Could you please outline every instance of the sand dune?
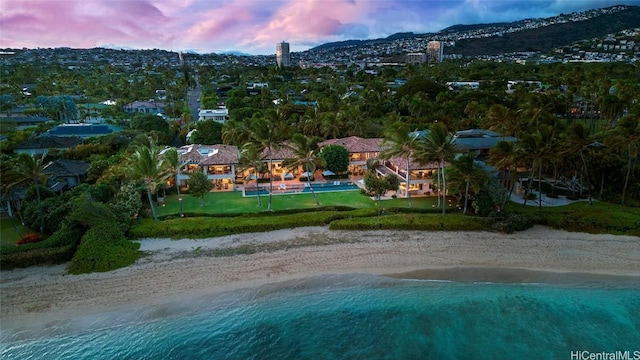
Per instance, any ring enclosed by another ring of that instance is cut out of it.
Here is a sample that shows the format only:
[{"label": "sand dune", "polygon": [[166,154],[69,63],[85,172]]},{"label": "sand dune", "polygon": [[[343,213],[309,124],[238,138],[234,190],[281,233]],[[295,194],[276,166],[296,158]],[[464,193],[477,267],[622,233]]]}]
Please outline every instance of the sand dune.
[{"label": "sand dune", "polygon": [[[3,330],[46,323],[78,316],[143,305],[161,303],[202,294],[255,286],[318,274],[363,273],[386,275],[410,272],[425,269],[439,269],[455,267],[477,268],[520,269],[597,274],[640,276],[640,238],[630,236],[598,235],[566,232],[537,226],[527,231],[509,235],[489,232],[364,231],[333,231],[325,227],[310,227],[194,240],[140,239],[141,249],[148,254],[132,266],[111,272],[82,275],[66,275],[65,265],[19,269],[1,272],[0,299],[1,326]],[[250,245],[256,248],[274,247],[256,253],[223,257],[212,256],[212,250]],[[437,276],[437,272],[426,272],[427,276]]]}]

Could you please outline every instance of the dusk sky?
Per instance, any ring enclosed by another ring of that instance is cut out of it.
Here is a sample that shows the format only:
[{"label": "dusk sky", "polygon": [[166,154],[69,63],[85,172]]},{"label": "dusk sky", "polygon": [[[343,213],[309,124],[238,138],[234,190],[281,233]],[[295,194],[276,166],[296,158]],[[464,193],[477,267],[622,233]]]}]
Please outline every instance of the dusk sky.
[{"label": "dusk sky", "polygon": [[538,18],[622,4],[640,5],[640,0],[370,0],[0,0],[0,48],[43,48],[64,47],[81,48],[104,47],[135,49],[161,49],[173,51],[195,51],[200,53],[240,51],[250,54],[274,54],[276,42],[285,41],[290,42],[292,51],[302,51],[327,42],[354,39],[367,39],[385,37],[398,32],[412,32],[417,33],[436,32],[451,25],[514,21],[526,18]]}]

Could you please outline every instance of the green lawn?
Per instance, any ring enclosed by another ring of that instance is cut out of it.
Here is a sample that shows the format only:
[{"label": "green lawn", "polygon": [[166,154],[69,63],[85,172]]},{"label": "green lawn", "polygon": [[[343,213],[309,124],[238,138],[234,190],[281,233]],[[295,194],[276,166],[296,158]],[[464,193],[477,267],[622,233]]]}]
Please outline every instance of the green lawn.
[{"label": "green lawn", "polygon": [[[187,194],[183,195],[183,212],[190,213],[227,214],[252,213],[266,211],[268,204],[268,196],[261,196],[262,206],[258,206],[257,197],[242,197],[241,192],[224,192],[222,193],[210,193],[206,194],[203,201]],[[321,206],[346,206],[354,208],[370,208],[375,207],[377,203],[358,191],[344,191],[340,192],[323,192],[317,194]],[[311,208],[316,207],[312,194],[290,194],[288,195],[273,195],[272,210],[281,210]],[[171,195],[166,198],[165,206],[158,207],[158,215],[161,216],[179,214],[179,204],[177,195]],[[432,208],[436,203],[436,197],[413,198],[413,204],[415,208]],[[407,199],[382,200],[382,207],[408,207]]]},{"label": "green lawn", "polygon": [[[19,239],[19,237],[11,223],[10,219],[0,219],[0,246],[14,246]],[[27,233],[28,229],[24,228],[19,222],[15,222],[24,236]]]}]

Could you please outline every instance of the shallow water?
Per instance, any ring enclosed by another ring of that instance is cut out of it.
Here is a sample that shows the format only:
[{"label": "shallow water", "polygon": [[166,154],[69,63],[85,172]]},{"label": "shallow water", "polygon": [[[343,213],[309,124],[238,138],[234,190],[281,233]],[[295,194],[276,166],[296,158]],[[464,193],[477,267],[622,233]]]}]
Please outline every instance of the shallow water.
[{"label": "shallow water", "polygon": [[200,297],[179,302],[90,316],[49,324],[40,328],[5,331],[1,334],[0,358],[8,359],[442,359],[570,358],[571,351],[629,351],[640,350],[640,285],[632,279],[584,281],[569,276],[570,281],[548,282],[493,282],[469,280],[431,280],[399,279],[368,275],[348,274],[314,277],[256,288]]}]

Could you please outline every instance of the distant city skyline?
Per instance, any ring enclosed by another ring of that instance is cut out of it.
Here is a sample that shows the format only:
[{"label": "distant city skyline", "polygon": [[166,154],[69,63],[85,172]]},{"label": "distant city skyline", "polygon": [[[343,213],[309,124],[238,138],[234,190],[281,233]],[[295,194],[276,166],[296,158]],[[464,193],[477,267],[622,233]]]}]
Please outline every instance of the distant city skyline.
[{"label": "distant city skyline", "polygon": [[221,1],[199,0],[0,0],[0,48],[51,48],[60,47],[83,48],[99,47],[133,49],[160,49],[179,52],[219,53],[235,51],[255,55],[275,54],[275,44],[285,39],[290,45],[290,51],[302,51],[329,42],[348,40],[381,38],[400,32],[426,33],[439,31],[452,25],[518,21],[527,18],[542,18],[617,5],[639,5],[638,0],[434,0],[233,0]]}]

